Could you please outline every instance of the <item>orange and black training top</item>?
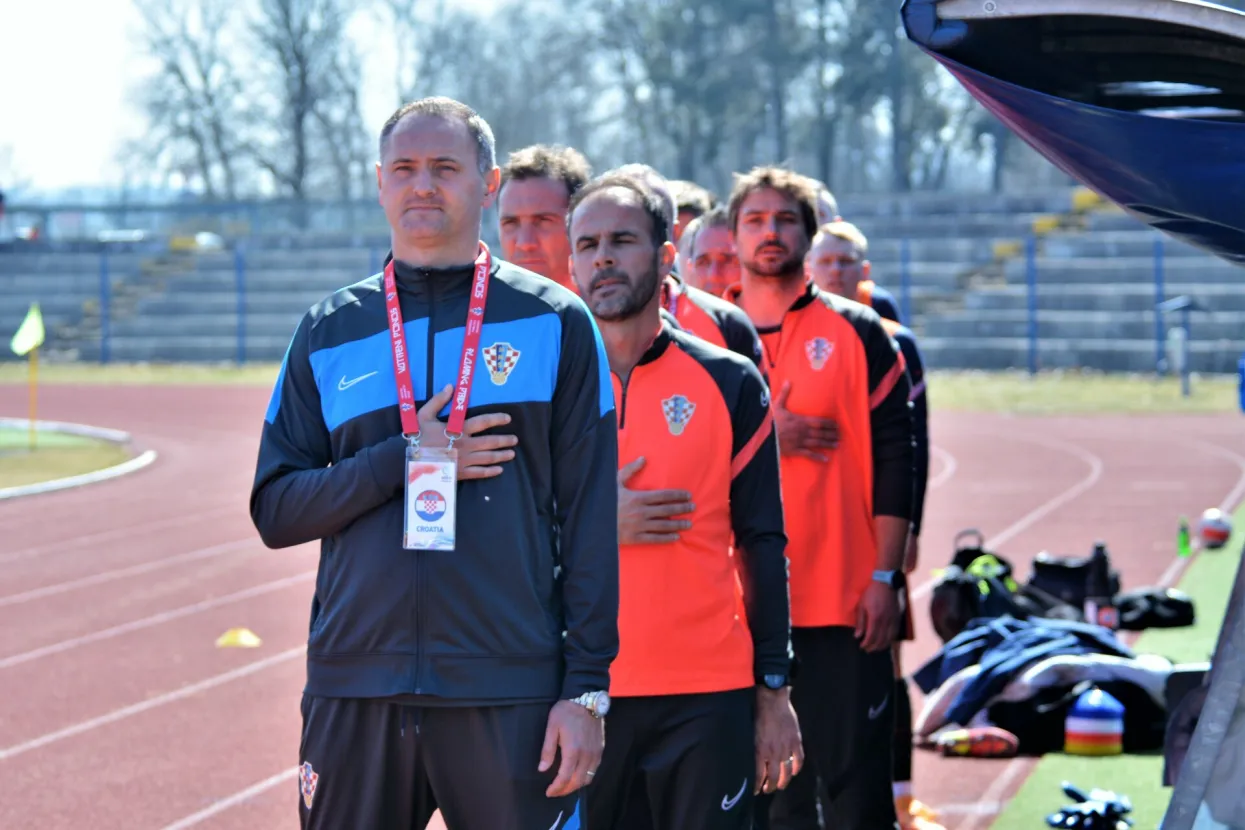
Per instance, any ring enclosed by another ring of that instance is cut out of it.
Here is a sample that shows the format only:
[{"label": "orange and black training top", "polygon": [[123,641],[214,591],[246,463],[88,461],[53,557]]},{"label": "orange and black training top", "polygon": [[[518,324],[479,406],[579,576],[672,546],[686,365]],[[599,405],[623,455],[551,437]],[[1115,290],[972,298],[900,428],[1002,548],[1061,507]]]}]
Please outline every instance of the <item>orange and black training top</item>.
[{"label": "orange and black training top", "polygon": [[856,301],[873,309],[885,320],[899,321],[900,317],[894,296],[888,291],[879,286],[872,279],[865,279],[857,283]]},{"label": "orange and black training top", "polygon": [[676,321],[680,328],[708,342],[746,357],[759,367],[762,367],[762,347],[756,330],[747,316],[738,307],[710,293],[686,284],[676,275],[670,274],[662,285],[662,306]]},{"label": "orange and black training top", "polygon": [[[797,414],[834,419],[840,429],[840,442],[824,462],[802,456],[784,455],[781,460],[782,488],[788,543],[792,626],[855,626],[858,603],[877,566],[877,540],[873,517],[877,514],[911,519],[913,495],[913,426],[909,403],[910,383],[901,354],[875,311],[855,302],[822,291],[811,283],[776,328],[758,328],[765,351],[767,373],[775,390],[791,382],[787,408]],[[727,297],[738,297],[738,286]]]},{"label": "orange and black training top", "polygon": [[896,342],[904,358],[911,385],[909,400],[912,406],[912,413],[914,433],[914,473],[915,479],[911,526],[912,536],[919,536],[922,528],[925,498],[928,485],[929,455],[928,406],[924,365],[914,333],[894,320],[883,317],[882,322],[885,329]]},{"label": "orange and black training top", "polygon": [[624,697],[716,692],[751,687],[767,674],[789,674],[791,657],[785,533],[779,483],[779,459],[769,395],[758,369],[741,357],[674,328],[666,321],[625,384],[613,376],[618,423],[620,468],[644,456],[646,463],[625,486],[638,490],[681,489],[693,494],[692,526],[674,543],[620,545],[619,653],[611,666],[610,695]]}]

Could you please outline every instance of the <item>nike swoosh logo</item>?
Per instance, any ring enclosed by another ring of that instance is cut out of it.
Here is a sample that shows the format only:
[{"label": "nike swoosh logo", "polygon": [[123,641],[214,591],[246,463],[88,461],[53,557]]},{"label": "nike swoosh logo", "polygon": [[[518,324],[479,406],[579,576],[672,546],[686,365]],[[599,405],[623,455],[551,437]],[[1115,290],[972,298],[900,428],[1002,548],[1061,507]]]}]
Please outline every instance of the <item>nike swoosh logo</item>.
[{"label": "nike swoosh logo", "polygon": [[721,803],[721,807],[723,811],[729,811],[739,802],[746,790],[748,783],[747,777],[745,778],[740,790],[732,797],[728,797],[724,796]]},{"label": "nike swoosh logo", "polygon": [[554,822],[548,830],[557,830],[558,827],[563,817],[564,811],[560,811],[557,817]]},{"label": "nike swoosh logo", "polygon": [[886,707],[889,699],[889,695],[887,695],[880,704],[875,707],[870,707],[868,711],[868,716],[870,720],[875,719],[880,716]]},{"label": "nike swoosh logo", "polygon": [[344,375],[339,382],[338,387],[339,391],[344,391],[362,381],[379,373],[376,370],[371,372],[357,377],[348,381]]}]

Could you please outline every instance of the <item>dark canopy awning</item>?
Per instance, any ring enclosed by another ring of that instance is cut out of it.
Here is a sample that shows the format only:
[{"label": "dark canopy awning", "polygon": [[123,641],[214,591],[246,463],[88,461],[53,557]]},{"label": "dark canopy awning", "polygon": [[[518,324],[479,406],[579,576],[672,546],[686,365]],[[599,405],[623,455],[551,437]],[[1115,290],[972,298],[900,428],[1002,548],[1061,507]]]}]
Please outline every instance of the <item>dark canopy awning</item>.
[{"label": "dark canopy awning", "polygon": [[1055,165],[1149,225],[1233,262],[1245,265],[1245,13],[1193,0],[904,0],[902,15],[907,37],[946,67],[981,104]]}]

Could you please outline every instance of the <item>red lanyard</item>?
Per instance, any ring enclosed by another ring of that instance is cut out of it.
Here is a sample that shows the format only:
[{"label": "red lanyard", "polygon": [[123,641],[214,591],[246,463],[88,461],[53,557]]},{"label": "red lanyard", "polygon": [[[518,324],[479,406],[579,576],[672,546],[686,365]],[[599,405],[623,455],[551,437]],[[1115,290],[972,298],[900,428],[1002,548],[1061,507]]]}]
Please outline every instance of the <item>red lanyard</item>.
[{"label": "red lanyard", "polygon": [[[491,255],[486,245],[481,241],[479,254],[476,260],[459,370],[446,431],[451,447],[454,441],[462,435],[472,380],[479,353],[479,346],[490,277]],[[400,415],[403,433],[417,446],[421,433],[415,404],[416,400],[409,368],[409,359],[394,272],[394,263],[391,259],[384,271],[385,299],[399,401]]]}]

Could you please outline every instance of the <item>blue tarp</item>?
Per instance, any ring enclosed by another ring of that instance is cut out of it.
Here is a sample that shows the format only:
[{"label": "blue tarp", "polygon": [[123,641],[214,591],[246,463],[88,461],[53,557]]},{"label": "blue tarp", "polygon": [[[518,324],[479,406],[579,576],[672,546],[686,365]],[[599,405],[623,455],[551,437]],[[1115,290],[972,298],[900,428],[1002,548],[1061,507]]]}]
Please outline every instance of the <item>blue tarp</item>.
[{"label": "blue tarp", "polygon": [[[937,19],[936,0],[905,0],[902,13],[907,36],[954,75],[966,90],[1012,131],[1060,169],[1152,227],[1237,264],[1245,264],[1245,123],[1156,116],[1108,108],[1052,95],[992,75],[947,56],[948,51],[965,60],[974,50],[956,48],[973,38],[975,21],[945,21]],[[1028,77],[1043,69],[1026,61]],[[1041,16],[1020,21],[1041,25]],[[1050,74],[1064,70],[1051,65]]]}]

